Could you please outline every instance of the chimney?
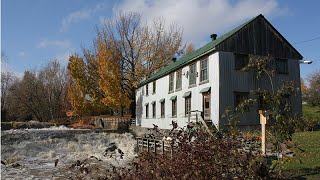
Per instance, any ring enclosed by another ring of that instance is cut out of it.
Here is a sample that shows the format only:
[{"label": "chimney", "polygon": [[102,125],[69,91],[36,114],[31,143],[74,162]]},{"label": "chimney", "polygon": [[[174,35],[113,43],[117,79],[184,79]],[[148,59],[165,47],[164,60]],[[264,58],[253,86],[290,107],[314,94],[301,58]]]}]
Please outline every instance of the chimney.
[{"label": "chimney", "polygon": [[173,57],[172,60],[172,62],[176,62],[177,58],[175,57]]},{"label": "chimney", "polygon": [[217,36],[217,34],[211,34],[210,37],[212,40],[212,41],[216,40]]}]

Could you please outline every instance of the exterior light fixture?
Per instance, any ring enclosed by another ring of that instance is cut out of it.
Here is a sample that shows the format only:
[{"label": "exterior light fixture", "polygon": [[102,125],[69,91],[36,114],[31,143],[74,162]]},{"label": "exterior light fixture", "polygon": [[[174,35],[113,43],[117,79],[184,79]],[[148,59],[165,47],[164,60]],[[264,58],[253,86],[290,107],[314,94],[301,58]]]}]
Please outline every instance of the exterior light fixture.
[{"label": "exterior light fixture", "polygon": [[302,64],[312,64],[314,62],[310,60],[299,60],[299,63]]}]

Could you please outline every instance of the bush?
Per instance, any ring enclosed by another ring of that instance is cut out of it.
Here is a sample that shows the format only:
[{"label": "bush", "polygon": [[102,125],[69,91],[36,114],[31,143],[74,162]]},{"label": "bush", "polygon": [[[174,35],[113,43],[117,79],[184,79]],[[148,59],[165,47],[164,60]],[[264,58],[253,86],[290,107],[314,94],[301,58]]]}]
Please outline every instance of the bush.
[{"label": "bush", "polygon": [[305,99],[309,105],[316,106],[320,107],[320,69],[317,69],[309,75],[308,79],[309,83],[309,88],[307,90],[306,94]]},{"label": "bush", "polygon": [[188,133],[180,131],[173,140],[171,144],[174,147],[173,156],[167,155],[156,155],[153,153],[141,153],[133,164],[131,169],[119,169],[115,168],[107,174],[107,178],[118,179],[197,179],[236,179],[265,179],[270,178],[265,162],[261,160],[257,161],[255,156],[248,152],[241,150],[241,142],[227,136],[217,135],[211,135],[198,129]]}]

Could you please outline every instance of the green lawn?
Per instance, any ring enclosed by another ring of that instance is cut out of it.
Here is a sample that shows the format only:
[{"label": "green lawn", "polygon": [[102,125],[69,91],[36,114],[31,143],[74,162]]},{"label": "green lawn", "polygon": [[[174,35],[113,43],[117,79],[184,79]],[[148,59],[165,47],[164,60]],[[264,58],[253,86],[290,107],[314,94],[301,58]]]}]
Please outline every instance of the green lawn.
[{"label": "green lawn", "polygon": [[317,118],[320,122],[320,107],[313,107],[309,105],[305,104],[303,106],[302,104],[302,109],[304,117],[305,116],[309,116],[313,118]]},{"label": "green lawn", "polygon": [[283,168],[288,175],[292,177],[303,177],[309,179],[320,179],[320,131],[312,131],[308,132],[299,132],[294,134],[293,139],[294,144],[295,142],[295,147],[292,148],[293,150],[296,154],[296,156],[292,158],[289,158],[287,162],[283,164]]},{"label": "green lawn", "polygon": [[320,107],[313,107],[309,105],[304,105],[302,106],[303,116],[303,122],[301,122],[300,127],[301,130],[320,130]]}]

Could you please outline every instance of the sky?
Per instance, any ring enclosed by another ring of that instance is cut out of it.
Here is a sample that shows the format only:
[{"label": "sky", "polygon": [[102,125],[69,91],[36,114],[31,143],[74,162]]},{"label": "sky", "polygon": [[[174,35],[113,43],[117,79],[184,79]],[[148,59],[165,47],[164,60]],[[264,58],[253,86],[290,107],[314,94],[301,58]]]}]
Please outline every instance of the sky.
[{"label": "sky", "polygon": [[233,28],[262,13],[274,27],[303,55],[304,59],[313,61],[312,65],[301,64],[301,77],[305,78],[311,73],[320,68],[320,23],[319,19],[320,15],[320,1],[316,0],[303,1],[297,0],[182,0],[68,0],[1,0],[1,49],[5,56],[5,61],[2,61],[1,70],[9,70],[21,76],[25,70],[37,70],[44,66],[50,61],[56,59],[63,65],[67,64],[69,55],[76,53],[81,54],[82,47],[91,48],[96,34],[96,28],[101,27],[105,19],[112,18],[120,12],[126,12],[130,11],[141,13],[143,23],[151,23],[154,18],[164,18],[167,24],[175,23],[183,28],[183,43],[193,43],[197,49],[210,41],[210,34],[216,33],[219,37]]}]

